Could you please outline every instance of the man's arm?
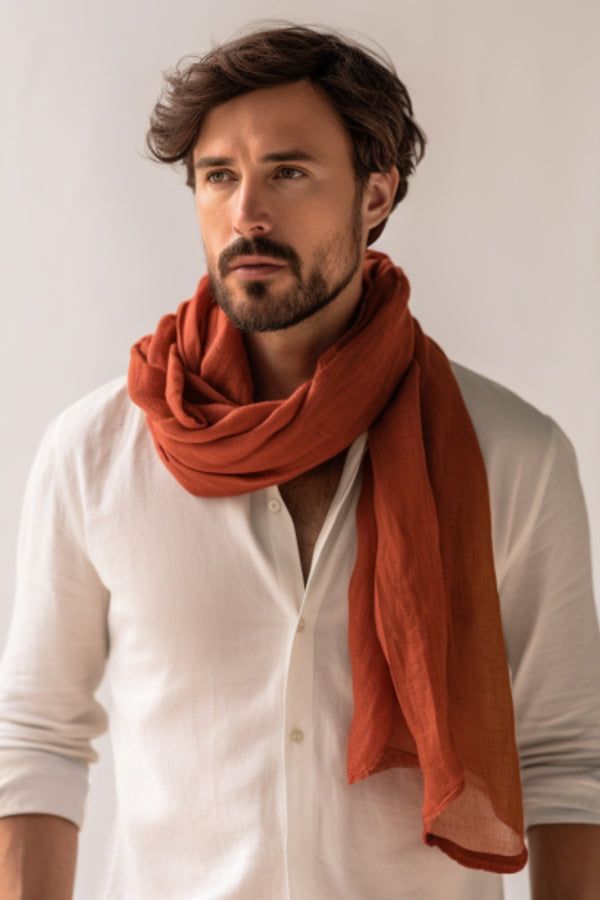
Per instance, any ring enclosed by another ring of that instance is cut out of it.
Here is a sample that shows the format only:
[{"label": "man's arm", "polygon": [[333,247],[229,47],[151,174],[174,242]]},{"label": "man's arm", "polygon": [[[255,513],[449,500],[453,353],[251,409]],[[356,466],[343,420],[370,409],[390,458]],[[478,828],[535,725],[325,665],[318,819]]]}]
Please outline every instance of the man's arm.
[{"label": "man's arm", "polygon": [[600,896],[600,825],[594,825],[561,823],[532,826],[527,832],[530,857],[529,864],[532,900],[597,900]]},{"label": "man's arm", "polygon": [[34,814],[0,817],[0,900],[71,900],[73,895],[78,839],[78,828],[71,822],[59,816]]},{"label": "man's arm", "polygon": [[73,482],[82,473],[77,454],[82,441],[77,434],[63,435],[64,416],[47,430],[31,471],[25,495],[19,540],[15,607],[0,671],[0,900],[72,900],[78,838],[88,787],[88,765],[98,757],[91,740],[106,730],[107,716],[93,694],[103,675],[108,647],[107,613],[109,596],[87,552],[81,497],[76,497]]}]

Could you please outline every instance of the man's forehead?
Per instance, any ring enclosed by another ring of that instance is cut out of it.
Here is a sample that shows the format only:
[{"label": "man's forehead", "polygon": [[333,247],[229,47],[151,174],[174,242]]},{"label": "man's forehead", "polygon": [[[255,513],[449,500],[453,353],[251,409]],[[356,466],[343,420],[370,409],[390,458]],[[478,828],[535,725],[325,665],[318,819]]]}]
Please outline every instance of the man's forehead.
[{"label": "man's forehead", "polygon": [[195,159],[207,157],[228,158],[237,146],[250,142],[261,148],[261,157],[267,162],[291,159],[316,161],[331,147],[349,145],[350,139],[345,127],[323,92],[306,81],[263,88],[243,94],[213,108],[206,116],[198,136],[194,154]]}]

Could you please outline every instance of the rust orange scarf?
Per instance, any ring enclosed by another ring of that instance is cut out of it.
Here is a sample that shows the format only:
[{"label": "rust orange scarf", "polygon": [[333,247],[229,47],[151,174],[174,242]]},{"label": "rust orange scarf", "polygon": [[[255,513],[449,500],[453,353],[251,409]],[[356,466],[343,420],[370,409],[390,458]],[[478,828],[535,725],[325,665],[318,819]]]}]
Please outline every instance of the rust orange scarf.
[{"label": "rust orange scarf", "polygon": [[358,551],[349,591],[349,640],[355,705],[348,746],[348,781],[352,783],[390,766],[420,766],[424,775],[423,838],[466,866],[500,872],[514,872],[526,864],[518,757],[515,744],[512,703],[494,570],[486,473],[474,430],[447,359],[434,342],[424,335],[408,309],[409,283],[385,255],[369,251],[365,259],[362,301],[353,325],[320,359],[313,378],[283,401],[253,402],[253,385],[242,337],[213,302],[205,277],[194,298],[160,320],[156,332],[133,346],[129,374],[130,396],[144,411],[160,458],[186,490],[197,496],[236,495],[285,482],[338,454],[368,429],[368,451],[357,515]]}]

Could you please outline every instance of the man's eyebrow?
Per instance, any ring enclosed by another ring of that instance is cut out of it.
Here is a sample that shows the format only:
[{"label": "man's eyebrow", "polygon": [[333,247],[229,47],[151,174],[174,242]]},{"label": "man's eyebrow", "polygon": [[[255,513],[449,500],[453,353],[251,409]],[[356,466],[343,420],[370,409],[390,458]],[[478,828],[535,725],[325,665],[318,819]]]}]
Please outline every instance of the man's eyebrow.
[{"label": "man's eyebrow", "polygon": [[195,163],[195,168],[199,169],[223,166],[230,166],[234,164],[233,158],[227,157],[206,156],[198,159]]},{"label": "man's eyebrow", "polygon": [[[305,151],[297,149],[273,152],[264,155],[260,161],[265,163],[272,162],[299,161],[310,162],[317,162],[317,158]],[[200,169],[235,165],[235,160],[231,157],[204,156],[199,158],[194,164],[196,169]]]},{"label": "man's eyebrow", "polygon": [[296,161],[317,162],[317,159],[312,155],[305,151],[297,149],[292,149],[279,152],[274,152],[267,154],[261,158],[261,162],[275,162]]}]

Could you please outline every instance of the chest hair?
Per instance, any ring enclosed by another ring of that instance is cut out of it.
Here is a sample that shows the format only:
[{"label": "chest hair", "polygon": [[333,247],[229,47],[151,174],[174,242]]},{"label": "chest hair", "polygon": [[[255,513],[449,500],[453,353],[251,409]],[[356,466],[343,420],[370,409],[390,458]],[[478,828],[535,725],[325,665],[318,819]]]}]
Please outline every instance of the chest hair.
[{"label": "chest hair", "polygon": [[344,465],[346,450],[339,455],[309,471],[279,486],[280,492],[293,521],[297,540],[302,571],[305,584],[309,574],[314,548],[340,480]]}]

